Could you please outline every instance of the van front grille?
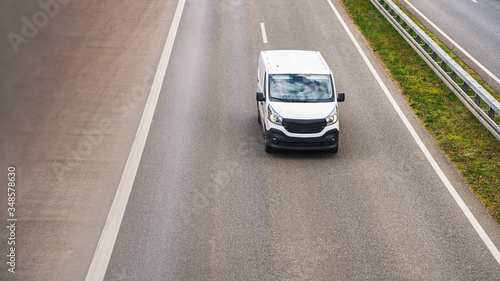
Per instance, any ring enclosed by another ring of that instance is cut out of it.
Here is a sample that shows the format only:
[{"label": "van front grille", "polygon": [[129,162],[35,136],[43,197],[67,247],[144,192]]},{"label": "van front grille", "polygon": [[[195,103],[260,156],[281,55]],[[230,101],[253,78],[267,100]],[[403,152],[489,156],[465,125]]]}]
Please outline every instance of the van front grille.
[{"label": "van front grille", "polygon": [[294,133],[300,133],[307,134],[318,133],[322,131],[326,126],[326,120],[324,119],[303,120],[293,119],[288,119],[284,118],[282,122],[283,127],[289,132]]}]

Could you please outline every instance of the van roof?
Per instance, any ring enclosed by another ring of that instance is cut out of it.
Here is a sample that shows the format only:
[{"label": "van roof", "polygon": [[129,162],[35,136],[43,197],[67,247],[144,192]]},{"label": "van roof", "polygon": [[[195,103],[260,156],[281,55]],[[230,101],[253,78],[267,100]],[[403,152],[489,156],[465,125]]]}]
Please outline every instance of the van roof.
[{"label": "van roof", "polygon": [[316,51],[292,50],[272,50],[270,51],[262,51],[261,55],[265,64],[269,74],[289,74],[293,73],[308,74],[330,74],[330,70],[321,54]]}]

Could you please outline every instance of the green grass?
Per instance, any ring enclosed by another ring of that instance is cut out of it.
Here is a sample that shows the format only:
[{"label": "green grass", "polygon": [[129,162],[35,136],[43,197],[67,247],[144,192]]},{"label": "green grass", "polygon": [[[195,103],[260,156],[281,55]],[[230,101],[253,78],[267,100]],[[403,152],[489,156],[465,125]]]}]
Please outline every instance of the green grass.
[{"label": "green grass", "polygon": [[[485,206],[496,221],[500,224],[500,143],[469,111],[438,77],[422,59],[380,13],[369,0],[342,0],[343,5],[353,21],[358,27],[381,62],[389,71],[392,78],[418,117],[450,160],[460,172],[470,187]],[[492,90],[461,62],[458,62],[496,98],[500,96]],[[442,48],[446,50],[456,61],[460,60],[439,42]],[[436,38],[428,32],[429,36]]]}]

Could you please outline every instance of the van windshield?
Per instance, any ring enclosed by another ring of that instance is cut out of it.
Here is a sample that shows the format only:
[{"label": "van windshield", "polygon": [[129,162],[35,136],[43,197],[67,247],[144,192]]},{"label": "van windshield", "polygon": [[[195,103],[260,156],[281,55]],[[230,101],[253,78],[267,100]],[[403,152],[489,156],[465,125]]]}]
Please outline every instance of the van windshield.
[{"label": "van windshield", "polygon": [[295,102],[332,102],[334,96],[333,94],[332,83],[330,75],[306,74],[275,74],[269,76],[269,85],[270,97],[272,101]]}]

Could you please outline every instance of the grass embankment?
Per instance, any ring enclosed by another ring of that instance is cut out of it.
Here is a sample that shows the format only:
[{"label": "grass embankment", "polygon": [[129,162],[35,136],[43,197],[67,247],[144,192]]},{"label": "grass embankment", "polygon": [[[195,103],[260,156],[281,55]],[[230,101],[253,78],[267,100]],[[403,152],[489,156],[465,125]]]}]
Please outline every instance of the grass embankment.
[{"label": "grass embankment", "polygon": [[[342,0],[343,5],[353,21],[358,27],[382,63],[383,63],[409,104],[438,144],[462,175],[471,188],[486,207],[495,220],[500,224],[500,142],[488,132],[485,128],[447,87],[421,58],[368,0]],[[499,95],[488,89],[497,99]],[[449,52],[450,56],[457,60],[456,56]],[[483,87],[488,88],[483,82]]]}]

